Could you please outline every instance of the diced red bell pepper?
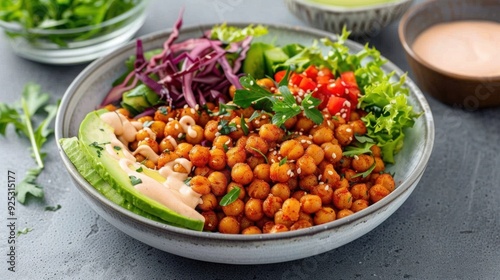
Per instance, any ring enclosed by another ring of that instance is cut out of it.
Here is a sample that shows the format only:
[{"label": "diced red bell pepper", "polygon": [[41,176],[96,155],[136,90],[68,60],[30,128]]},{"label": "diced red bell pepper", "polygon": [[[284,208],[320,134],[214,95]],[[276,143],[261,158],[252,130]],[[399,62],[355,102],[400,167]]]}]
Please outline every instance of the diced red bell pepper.
[{"label": "diced red bell pepper", "polygon": [[303,72],[304,75],[309,78],[315,80],[317,76],[319,71],[317,67],[313,65],[311,65],[307,67]]},{"label": "diced red bell pepper", "polygon": [[283,78],[286,74],[286,70],[282,70],[277,72],[276,72],[274,76],[274,80],[278,83],[280,83]]},{"label": "diced red bell pepper", "polygon": [[303,77],[301,81],[300,80],[299,88],[305,91],[305,92],[309,91],[313,91],[317,86],[316,82],[313,81],[313,79],[307,77]]},{"label": "diced red bell pepper", "polygon": [[289,83],[290,85],[294,85],[299,86],[301,81],[302,81],[303,77],[303,76],[294,72],[290,75],[290,79]]},{"label": "diced red bell pepper", "polygon": [[312,92],[312,97],[316,98],[320,100],[320,105],[318,106],[319,110],[322,110],[327,107],[328,99],[329,101],[330,94],[326,94],[325,92],[319,90]]},{"label": "diced red bell pepper", "polygon": [[347,120],[349,120],[351,111],[351,107],[350,100],[349,102],[346,98],[335,96],[331,96],[328,101],[327,107],[330,114],[334,116],[337,115]]},{"label": "diced red bell pepper", "polygon": [[342,80],[339,78],[337,78],[334,83],[330,83],[327,85],[326,90],[331,94],[337,96],[344,96],[345,92],[345,88],[343,84],[342,85]]},{"label": "diced red bell pepper", "polygon": [[318,71],[318,77],[328,77],[328,80],[333,79],[334,79],[334,75],[330,69],[326,67],[321,67]]},{"label": "diced red bell pepper", "polygon": [[358,85],[353,71],[349,71],[341,73],[341,78],[343,82],[344,82],[347,87],[358,87]]}]

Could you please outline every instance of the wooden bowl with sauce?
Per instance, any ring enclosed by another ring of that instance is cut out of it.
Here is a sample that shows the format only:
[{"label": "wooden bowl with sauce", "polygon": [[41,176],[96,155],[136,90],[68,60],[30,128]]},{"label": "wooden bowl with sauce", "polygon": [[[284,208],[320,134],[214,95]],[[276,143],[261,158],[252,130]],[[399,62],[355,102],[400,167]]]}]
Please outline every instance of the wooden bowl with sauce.
[{"label": "wooden bowl with sauce", "polygon": [[431,95],[443,103],[471,110],[488,107],[500,106],[500,56],[498,52],[500,48],[500,1],[496,0],[431,0],[416,6],[406,12],[399,24],[399,36],[415,79],[423,91]]}]

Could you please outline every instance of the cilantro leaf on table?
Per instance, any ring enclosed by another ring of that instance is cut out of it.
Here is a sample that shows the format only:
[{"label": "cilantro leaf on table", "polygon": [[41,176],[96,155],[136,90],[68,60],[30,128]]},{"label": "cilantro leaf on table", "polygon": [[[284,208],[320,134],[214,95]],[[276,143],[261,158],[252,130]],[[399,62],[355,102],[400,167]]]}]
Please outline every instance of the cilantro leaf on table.
[{"label": "cilantro leaf on table", "polygon": [[[16,132],[19,136],[25,136],[30,140],[32,155],[36,162],[37,167],[28,170],[25,177],[16,188],[16,194],[17,198],[20,203],[25,203],[28,194],[39,198],[43,198],[43,190],[36,182],[37,177],[43,171],[45,153],[42,152],[42,148],[53,131],[50,126],[56,115],[58,105],[48,104],[51,96],[47,93],[41,93],[41,87],[33,83],[27,83],[24,88],[20,102],[15,104],[9,105],[4,103],[0,103],[0,135],[6,136],[8,126],[13,125]],[[34,129],[32,120],[35,115],[44,115],[42,122]]]}]

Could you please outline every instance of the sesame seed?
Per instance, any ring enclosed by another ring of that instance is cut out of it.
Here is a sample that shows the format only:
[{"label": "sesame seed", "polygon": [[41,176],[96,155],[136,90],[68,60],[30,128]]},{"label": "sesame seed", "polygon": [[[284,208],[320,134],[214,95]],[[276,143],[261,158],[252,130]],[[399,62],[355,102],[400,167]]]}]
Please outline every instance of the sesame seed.
[{"label": "sesame seed", "polygon": [[261,115],[263,116],[260,118],[265,119],[268,117],[266,115]]},{"label": "sesame seed", "polygon": [[359,160],[359,156],[357,155],[355,155],[354,158],[355,160]]},{"label": "sesame seed", "polygon": [[184,133],[179,133],[178,136],[178,138],[181,138],[183,134]]},{"label": "sesame seed", "polygon": [[172,118],[168,118],[168,120],[169,122],[175,120]]},{"label": "sesame seed", "polygon": [[297,170],[297,174],[301,174],[301,169],[300,166]]},{"label": "sesame seed", "polygon": [[325,183],[323,182],[319,182],[320,185],[323,185]]},{"label": "sesame seed", "polygon": [[192,108],[191,108],[190,112],[192,112],[190,113],[194,115],[196,112],[196,110]]},{"label": "sesame seed", "polygon": [[224,143],[227,145],[229,145],[231,141],[231,139],[229,139]]},{"label": "sesame seed", "polygon": [[220,136],[222,134],[220,132],[216,132],[215,135],[216,136]]},{"label": "sesame seed", "polygon": [[195,107],[196,110],[199,110],[199,104],[196,104]]},{"label": "sesame seed", "polygon": [[337,157],[338,156],[334,153],[332,153],[332,159],[336,159]]},{"label": "sesame seed", "polygon": [[349,89],[346,88],[345,90],[345,94],[349,94]]},{"label": "sesame seed", "polygon": [[308,100],[307,102],[308,104],[312,104],[314,103],[310,100]]},{"label": "sesame seed", "polygon": [[241,128],[241,125],[237,125],[237,128]]},{"label": "sesame seed", "polygon": [[219,124],[217,127],[218,130],[221,130],[222,128],[221,124],[220,126]]},{"label": "sesame seed", "polygon": [[332,170],[328,170],[328,173],[329,175],[333,175],[334,174]]},{"label": "sesame seed", "polygon": [[306,143],[306,140],[303,139],[299,141],[302,143]]},{"label": "sesame seed", "polygon": [[185,104],[183,108],[185,109],[189,108],[188,107],[187,103],[186,106]]},{"label": "sesame seed", "polygon": [[316,106],[311,105],[313,106],[310,106],[307,108],[312,109]]},{"label": "sesame seed", "polygon": [[326,185],[325,188],[325,190],[329,190],[329,185]]},{"label": "sesame seed", "polygon": [[351,128],[347,128],[346,131],[347,132],[349,133],[353,131],[352,130]]},{"label": "sesame seed", "polygon": [[346,113],[344,113],[340,116],[344,119],[347,117]]},{"label": "sesame seed", "polygon": [[256,125],[260,124],[260,121],[259,120],[255,120],[255,124],[258,124]]},{"label": "sesame seed", "polygon": [[311,135],[308,136],[310,137],[308,138],[313,139],[313,136]]},{"label": "sesame seed", "polygon": [[179,129],[179,125],[176,123],[174,126],[174,127],[177,131]]},{"label": "sesame seed", "polygon": [[322,176],[321,173],[318,177],[318,180],[321,180]]}]

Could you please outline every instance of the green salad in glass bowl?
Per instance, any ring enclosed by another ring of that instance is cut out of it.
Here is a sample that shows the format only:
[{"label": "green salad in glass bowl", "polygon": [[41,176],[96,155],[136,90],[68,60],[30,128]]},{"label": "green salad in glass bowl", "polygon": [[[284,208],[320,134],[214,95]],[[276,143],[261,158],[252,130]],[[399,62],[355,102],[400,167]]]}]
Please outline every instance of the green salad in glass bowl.
[{"label": "green salad in glass bowl", "polygon": [[4,29],[5,37],[10,43],[14,52],[21,57],[44,63],[55,64],[76,64],[90,61],[106,54],[131,39],[144,22],[146,14],[146,7],[149,1],[145,0],[103,0],[99,1],[81,0],[52,0],[48,1],[36,0],[21,1],[17,0],[5,0],[0,2],[0,27]]}]

